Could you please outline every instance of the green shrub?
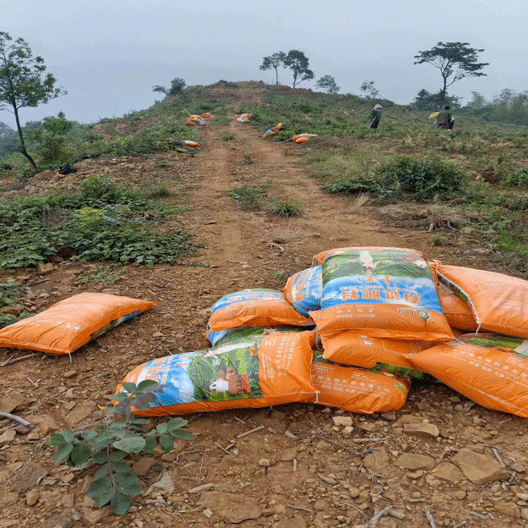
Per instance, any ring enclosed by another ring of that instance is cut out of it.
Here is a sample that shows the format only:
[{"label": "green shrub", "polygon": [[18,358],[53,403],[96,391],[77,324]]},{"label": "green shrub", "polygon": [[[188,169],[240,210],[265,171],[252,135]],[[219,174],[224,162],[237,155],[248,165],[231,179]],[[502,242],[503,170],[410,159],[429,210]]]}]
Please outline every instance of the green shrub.
[{"label": "green shrub", "polygon": [[301,215],[301,207],[293,200],[271,200],[269,207],[269,212],[274,215],[282,217],[292,217]]},{"label": "green shrub", "polygon": [[373,180],[358,180],[344,179],[333,183],[325,184],[323,187],[327,192],[337,194],[352,195],[370,192],[379,192],[379,183]]},{"label": "green shrub", "polygon": [[526,167],[515,172],[512,172],[505,176],[503,180],[503,184],[507,186],[528,186],[528,170]]},{"label": "green shrub", "polygon": [[227,142],[227,141],[231,141],[235,139],[237,137],[232,133],[228,133],[222,137],[223,140]]}]

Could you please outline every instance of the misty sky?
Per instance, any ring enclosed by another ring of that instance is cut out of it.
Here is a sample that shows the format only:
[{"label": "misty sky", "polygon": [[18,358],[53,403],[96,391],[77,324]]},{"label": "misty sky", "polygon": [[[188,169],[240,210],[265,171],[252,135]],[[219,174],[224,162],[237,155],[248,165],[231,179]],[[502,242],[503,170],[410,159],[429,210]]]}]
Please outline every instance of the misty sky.
[{"label": "misty sky", "polygon": [[[229,81],[254,80],[274,81],[274,71],[259,71],[262,58],[277,51],[301,50],[305,53],[315,74],[314,82],[304,82],[299,87],[314,88],[315,79],[327,74],[334,76],[343,93],[359,93],[363,80],[373,80],[383,97],[402,104],[409,103],[422,87],[434,93],[441,88],[441,74],[431,65],[413,65],[414,55],[440,42],[466,42],[485,51],[479,55],[479,61],[491,63],[484,71],[488,77],[463,79],[452,86],[449,93],[470,100],[472,90],[491,98],[506,87],[519,91],[528,90],[526,75],[528,60],[528,0],[358,0],[323,2],[265,0],[259,3],[239,0],[201,0],[197,2],[163,0],[0,0],[0,30],[27,41],[35,54],[43,57],[49,70],[69,94],[37,108],[25,108],[20,111],[22,122],[32,121],[64,111],[68,119],[89,123],[148,107],[161,96],[151,91],[154,84],[168,86],[174,77],[183,77],[188,85],[211,84],[221,79]],[[0,110],[0,120],[14,128],[14,115]],[[291,84],[291,72],[282,70],[279,75],[280,84]]]}]

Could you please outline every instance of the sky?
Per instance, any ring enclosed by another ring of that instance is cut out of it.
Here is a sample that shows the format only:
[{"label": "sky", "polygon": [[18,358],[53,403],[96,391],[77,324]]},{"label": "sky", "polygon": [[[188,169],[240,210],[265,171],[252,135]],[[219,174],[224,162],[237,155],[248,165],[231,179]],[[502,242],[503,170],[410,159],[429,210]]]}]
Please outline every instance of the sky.
[{"label": "sky", "polygon": [[[0,0],[0,30],[27,41],[34,53],[43,57],[47,67],[68,94],[36,108],[22,108],[20,114],[22,123],[39,120],[63,111],[68,119],[84,123],[94,123],[105,117],[115,117],[150,107],[161,95],[152,91],[154,85],[169,86],[172,79],[180,76],[189,85],[208,85],[223,79],[229,81],[261,80],[273,84],[275,72],[258,70],[263,58],[277,51],[302,50],[309,59],[315,78],[298,86],[315,89],[315,81],[325,75],[332,75],[343,93],[359,94],[362,81],[373,81],[381,96],[400,104],[410,103],[420,90],[439,91],[442,85],[441,73],[430,64],[413,65],[415,55],[441,42],[468,42],[472,48],[484,49],[477,59],[490,64],[483,71],[488,76],[464,79],[451,86],[449,93],[463,98],[463,103],[470,101],[472,90],[490,98],[507,88],[517,91],[528,90],[526,71],[528,63],[528,0],[334,0],[329,3],[292,0],[253,2],[246,0],[201,0],[197,2],[168,0]],[[279,70],[279,83],[292,85],[291,71]],[[0,110],[0,120],[14,128],[14,115]]]}]

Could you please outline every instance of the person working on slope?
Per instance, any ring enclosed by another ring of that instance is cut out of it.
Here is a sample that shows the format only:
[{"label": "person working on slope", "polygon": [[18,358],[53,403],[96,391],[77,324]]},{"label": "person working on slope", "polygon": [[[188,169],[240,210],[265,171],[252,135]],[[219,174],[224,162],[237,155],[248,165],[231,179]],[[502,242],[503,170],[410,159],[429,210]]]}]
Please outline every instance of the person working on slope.
[{"label": "person working on slope", "polygon": [[443,110],[439,112],[435,122],[438,128],[448,129],[452,129],[451,123],[452,119],[454,125],[454,121],[452,115],[450,111],[450,106],[446,105]]},{"label": "person working on slope", "polygon": [[373,108],[370,114],[370,119],[371,123],[369,128],[375,130],[378,128],[379,123],[381,119],[381,114],[382,106],[378,104],[376,104]]}]

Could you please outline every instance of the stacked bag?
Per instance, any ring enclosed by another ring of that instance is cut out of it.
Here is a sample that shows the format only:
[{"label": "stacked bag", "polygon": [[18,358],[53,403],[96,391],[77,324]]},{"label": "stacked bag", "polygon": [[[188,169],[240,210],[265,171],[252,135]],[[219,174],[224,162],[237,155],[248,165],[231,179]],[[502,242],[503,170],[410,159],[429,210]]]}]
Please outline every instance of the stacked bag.
[{"label": "stacked bag", "polygon": [[248,289],[224,296],[213,305],[206,335],[213,347],[204,350],[157,359],[135,368],[123,381],[138,383],[146,379],[156,380],[162,387],[153,408],[137,413],[145,416],[222,410],[231,408],[258,407],[295,402],[315,403],[359,413],[385,412],[400,409],[405,403],[412,379],[433,377],[488,408],[528,417],[528,334],[528,282],[496,273],[427,262],[422,254],[412,249],[368,247],[352,247],[326,251],[315,256],[316,265],[289,277],[283,292],[266,289]]}]

